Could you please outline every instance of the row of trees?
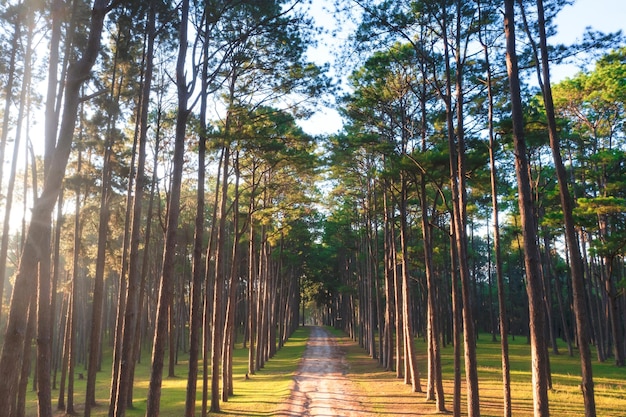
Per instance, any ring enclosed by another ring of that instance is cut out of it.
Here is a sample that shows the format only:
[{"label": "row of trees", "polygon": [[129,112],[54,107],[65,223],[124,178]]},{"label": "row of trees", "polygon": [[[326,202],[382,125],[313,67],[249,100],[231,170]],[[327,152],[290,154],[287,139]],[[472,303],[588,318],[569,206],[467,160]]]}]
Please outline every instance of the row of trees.
[{"label": "row of trees", "polygon": [[507,337],[526,335],[531,345],[535,416],[549,416],[548,391],[551,386],[549,352],[558,353],[557,337],[566,340],[570,356],[579,349],[586,416],[596,416],[590,346],[594,345],[598,360],[614,359],[616,366],[624,366],[625,319],[624,274],[624,172],[624,92],[625,48],[612,51],[573,78],[551,86],[550,64],[594,47],[601,51],[606,37],[590,33],[580,45],[551,49],[546,42],[563,2],[495,2],[357,2],[358,10],[363,16],[353,41],[368,56],[350,78],[352,92],[343,97],[345,132],[329,140],[331,165],[337,184],[334,194],[335,210],[329,215],[324,241],[334,255],[321,301],[327,306],[326,322],[344,328],[389,370],[394,370],[415,391],[422,392],[412,341],[417,332],[428,340],[427,399],[435,400],[438,411],[446,410],[442,386],[440,347],[453,342],[455,351],[453,415],[461,415],[461,363],[464,359],[468,416],[481,414],[475,345],[479,331],[491,332],[494,342],[499,332],[502,348],[504,415],[512,415]]},{"label": "row of trees", "polygon": [[[215,410],[233,394],[232,356],[236,337],[242,338],[249,351],[249,374],[254,374],[274,354],[298,324],[299,287],[316,214],[314,207],[318,170],[317,143],[295,123],[330,85],[319,67],[304,60],[316,29],[298,1],[123,2],[98,0],[93,3],[53,1],[48,2],[14,1],[3,6],[2,42],[11,54],[1,59],[4,104],[1,150],[14,149],[7,190],[3,196],[4,222],[0,288],[4,289],[2,319],[6,324],[0,359],[0,416],[24,416],[26,387],[34,363],[39,416],[52,416],[55,406],[74,415],[77,402],[84,403],[84,416],[90,416],[96,403],[96,379],[107,373],[102,364],[111,355],[109,416],[122,416],[133,403],[135,365],[152,349],[147,415],[158,416],[163,372],[171,376],[180,351],[190,355],[185,415],[196,415],[196,395],[202,395],[202,415]],[[16,227],[12,201],[21,197],[25,207],[32,206],[29,224]],[[74,380],[81,363],[87,370],[86,397],[75,399]],[[45,112],[43,143],[38,142],[30,114],[39,114]],[[38,86],[48,82],[45,100],[37,95]],[[21,191],[17,173],[23,160]],[[18,146],[22,137],[29,142],[27,147]]]},{"label": "row of trees", "polygon": [[[350,92],[339,102],[346,122],[343,132],[321,141],[302,131],[296,123],[331,86],[322,68],[304,59],[318,34],[303,1],[124,2],[97,0],[92,4],[55,0],[41,4],[23,0],[3,5],[1,42],[10,53],[0,57],[4,104],[0,157],[13,150],[3,198],[4,222],[0,254],[1,319],[7,322],[0,357],[0,415],[24,416],[24,400],[32,362],[40,416],[51,416],[54,406],[75,412],[74,377],[81,363],[87,369],[86,417],[94,411],[96,378],[110,378],[109,416],[123,416],[134,400],[134,366],[152,350],[147,416],[158,415],[163,373],[173,374],[179,352],[189,354],[185,416],[217,411],[233,392],[232,353],[237,337],[248,347],[250,376],[281,346],[298,322],[298,310],[306,300],[317,318],[345,329],[417,392],[423,391],[412,342],[418,334],[429,340],[426,395],[445,410],[439,349],[452,343],[455,350],[454,415],[461,415],[461,359],[465,360],[468,416],[481,413],[474,341],[482,330],[501,340],[505,415],[511,415],[507,337],[525,335],[532,345],[535,415],[548,415],[549,349],[557,353],[556,338],[565,338],[570,355],[579,350],[587,416],[595,415],[590,344],[601,361],[613,358],[619,367],[624,363],[626,308],[624,293],[624,90],[625,49],[615,50],[575,77],[551,87],[550,63],[586,50],[601,50],[607,38],[594,34],[570,48],[548,48],[547,38],[563,1],[499,2],[483,1],[337,1],[337,13],[359,22],[350,50],[355,69],[350,78]],[[322,197],[316,186],[325,177],[332,188],[323,217],[318,210]],[[43,109],[43,144],[36,143],[32,115]],[[108,355],[114,359],[109,373],[101,367]],[[195,411],[196,395],[202,395],[202,410]],[[47,85],[46,98],[38,96],[39,85]],[[12,206],[21,196],[22,213]]]}]

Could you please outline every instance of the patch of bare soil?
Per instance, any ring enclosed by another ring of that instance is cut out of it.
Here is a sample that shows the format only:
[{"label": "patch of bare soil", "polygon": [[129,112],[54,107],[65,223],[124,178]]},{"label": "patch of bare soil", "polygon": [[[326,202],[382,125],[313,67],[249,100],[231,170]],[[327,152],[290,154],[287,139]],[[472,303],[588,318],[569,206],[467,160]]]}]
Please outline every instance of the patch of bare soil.
[{"label": "patch of bare soil", "polygon": [[298,370],[294,379],[294,387],[290,396],[283,408],[277,415],[282,417],[319,416],[342,416],[346,417],[367,416],[377,415],[367,410],[360,400],[352,381],[346,377],[347,367],[345,360],[345,353],[337,345],[334,339],[323,327],[312,327],[305,352]]}]

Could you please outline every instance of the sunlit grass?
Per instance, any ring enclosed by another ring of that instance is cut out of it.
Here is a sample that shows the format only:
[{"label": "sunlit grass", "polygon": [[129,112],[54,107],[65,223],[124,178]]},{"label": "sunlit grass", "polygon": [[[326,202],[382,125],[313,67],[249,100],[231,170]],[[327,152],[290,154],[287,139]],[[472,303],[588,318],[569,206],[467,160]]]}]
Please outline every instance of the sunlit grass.
[{"label": "sunlit grass", "polygon": [[[369,407],[382,416],[420,415],[437,414],[434,402],[425,401],[425,393],[411,393],[410,387],[395,377],[395,372],[385,372],[380,366],[372,367],[373,360],[365,355],[363,351],[345,338],[343,343],[350,365],[349,378],[355,381]],[[562,417],[584,416],[583,398],[579,386],[581,381],[579,357],[576,350],[573,357],[568,356],[565,347],[561,346],[561,355],[550,355],[553,388],[549,393],[551,415]],[[477,345],[480,403],[482,416],[503,416],[503,392],[500,343],[491,341],[490,335],[481,335]],[[594,362],[597,416],[626,416],[626,371],[611,364]],[[530,347],[524,338],[519,337],[510,341],[511,391],[514,416],[533,416],[530,362]],[[452,411],[453,373],[453,349],[451,345],[442,349],[442,361],[447,411]],[[426,345],[420,338],[416,344],[422,389],[426,390],[426,374],[427,370]],[[466,416],[465,380],[463,358],[461,356],[462,382],[462,413]]]},{"label": "sunlit grass", "polygon": [[[289,396],[294,374],[305,349],[309,328],[302,328],[294,333],[285,346],[260,371],[246,379],[247,365],[247,350],[238,345],[235,351],[234,384],[235,395],[221,405],[223,415],[259,417],[275,415]],[[424,393],[411,393],[409,387],[395,377],[395,372],[385,371],[359,347],[342,333],[331,330],[337,337],[337,344],[346,353],[348,372],[346,377],[354,381],[357,395],[363,406],[381,416],[407,416],[437,414],[434,403],[426,401]],[[583,401],[580,389],[580,367],[577,352],[574,357],[568,356],[565,347],[561,345],[561,355],[550,355],[553,387],[549,394],[551,414],[560,417],[571,417],[583,415]],[[481,335],[477,348],[481,411],[482,416],[502,416],[503,406],[500,343],[491,341],[490,335]],[[614,417],[626,415],[626,370],[614,366],[609,360],[605,363],[594,362],[594,377],[596,393],[597,415]],[[510,342],[510,352],[513,416],[533,416],[530,365],[530,348],[525,338],[518,337]],[[164,377],[160,417],[180,417],[183,413],[185,400],[187,365],[185,356],[181,356],[174,378]],[[137,367],[134,391],[134,408],[127,411],[129,417],[145,416],[149,371],[149,354],[145,354],[143,362]],[[97,406],[92,414],[97,417],[106,416],[108,411],[110,362],[106,362],[98,376]],[[447,410],[452,410],[452,396],[453,348],[447,345],[442,351],[442,359]],[[422,389],[426,391],[426,354],[424,340],[418,339],[416,345]],[[75,402],[80,413],[84,400],[85,380],[76,380]],[[37,416],[35,394],[29,392],[28,416]],[[462,413],[466,415],[465,388],[465,377],[462,373]],[[197,404],[199,412],[201,395],[199,390]],[[86,374],[85,369],[79,368],[76,372]],[[58,390],[53,395],[55,408]],[[200,374],[198,387],[202,387]]]},{"label": "sunlit grass", "polygon": [[[297,330],[275,356],[266,363],[263,369],[246,379],[248,352],[239,342],[235,350],[233,375],[235,395],[221,405],[223,415],[252,416],[270,416],[276,411],[289,395],[293,381],[293,377],[304,351],[310,328],[305,327]],[[167,377],[167,368],[163,379],[160,412],[160,417],[181,417],[184,413],[188,366],[187,356],[181,355],[175,370],[176,377]],[[147,351],[143,358],[143,362],[137,365],[135,377],[133,408],[128,409],[126,413],[128,417],[145,416],[150,369],[150,355]],[[108,416],[110,381],[111,358],[103,362],[102,371],[98,373],[96,398],[98,406],[92,409],[92,417]],[[74,400],[78,414],[82,414],[86,384],[86,379],[76,379]],[[26,416],[37,416],[36,394],[29,390]],[[197,401],[196,415],[200,415],[201,403],[202,371],[200,366]],[[58,390],[52,392],[53,410],[56,410]],[[86,372],[81,366],[77,368],[76,374],[82,373],[86,378]],[[61,410],[58,415],[66,415]]]}]

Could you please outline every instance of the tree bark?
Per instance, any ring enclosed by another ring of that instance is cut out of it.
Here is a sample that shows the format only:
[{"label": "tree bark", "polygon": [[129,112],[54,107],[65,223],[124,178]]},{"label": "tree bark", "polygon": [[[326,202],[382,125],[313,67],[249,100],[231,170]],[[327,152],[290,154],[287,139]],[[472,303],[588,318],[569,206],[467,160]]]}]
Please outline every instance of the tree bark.
[{"label": "tree bark", "polygon": [[[230,155],[229,145],[225,143],[222,176],[222,188],[220,194],[220,201],[217,216],[219,224],[218,224],[216,237],[215,268],[215,275],[213,301],[212,335],[211,340],[211,399],[210,412],[220,412],[220,393],[219,389],[220,373],[220,363],[222,359],[222,347],[224,336],[224,305],[223,300],[225,283],[226,261],[225,252],[226,230],[226,217],[229,167]],[[225,130],[228,134],[228,119]],[[231,98],[232,96],[232,84],[231,86]]]},{"label": "tree bark", "polygon": [[559,185],[561,204],[563,212],[567,246],[569,251],[572,279],[573,301],[582,375],[582,386],[585,408],[586,417],[596,416],[594,386],[592,373],[591,356],[589,345],[589,328],[586,311],[584,284],[584,271],[572,213],[572,202],[568,186],[567,175],[561,156],[560,145],[552,96],[549,68],[549,62],[543,0],[537,0],[538,18],[540,37],[541,62],[542,66],[544,103],[546,111],[551,148]]},{"label": "tree bark", "polygon": [[463,64],[461,56],[461,0],[456,0],[456,10],[455,53],[456,65],[455,76],[457,125],[455,130],[454,121],[454,114],[452,106],[452,86],[449,43],[447,33],[449,24],[447,12],[444,8],[443,24],[444,60],[447,74],[444,100],[446,108],[446,118],[450,159],[450,176],[452,196],[453,235],[456,248],[459,275],[461,286],[461,298],[463,302],[462,315],[463,327],[465,372],[466,376],[467,408],[469,417],[474,417],[480,415],[480,408],[476,353],[476,340],[472,310],[471,283],[467,252],[467,220],[466,203],[465,151],[463,117]]},{"label": "tree bark", "polygon": [[[68,348],[68,386],[66,412],[69,414],[75,414],[74,403],[74,374],[77,352],[77,329],[78,317],[76,301],[79,294],[79,288],[78,284],[79,276],[79,262],[81,227],[80,218],[80,211],[81,207],[80,200],[81,196],[80,183],[77,183],[75,191],[74,224],[73,269],[72,271],[71,290],[72,294],[71,299],[71,314],[70,318]],[[76,174],[80,176],[82,165],[82,154],[79,148]]]},{"label": "tree bark", "polygon": [[[0,161],[4,161],[5,150],[8,138],[10,117],[11,113],[11,103],[13,99],[13,94],[14,82],[16,71],[16,54],[19,49],[22,21],[18,13],[15,18],[14,27],[14,32],[11,44],[11,52],[7,74],[8,76],[5,88],[5,100],[3,116],[2,135],[0,138]],[[4,287],[6,271],[6,255],[8,251],[8,234],[6,228],[7,217],[10,211],[7,206],[8,200],[12,194],[7,191],[5,195],[5,226],[2,237],[2,248],[0,251],[0,314],[1,316],[4,297]],[[4,162],[0,166],[0,188],[3,183]],[[12,163],[16,162],[15,155]],[[21,129],[21,122],[17,127]],[[17,120],[23,120],[20,116]],[[7,240],[6,244],[3,242]]]},{"label": "tree bark", "polygon": [[196,210],[192,267],[192,277],[190,303],[189,367],[185,407],[185,417],[193,417],[195,414],[196,392],[198,374],[199,346],[202,329],[202,285],[206,272],[203,267],[204,239],[205,181],[205,163],[207,135],[206,119],[208,94],[208,39],[205,39],[203,47],[205,59],[202,65],[202,84],[200,114],[200,132],[198,140],[198,166],[197,181]]},{"label": "tree bark", "polygon": [[415,356],[411,314],[410,303],[410,299],[408,261],[408,245],[406,217],[407,213],[406,205],[408,200],[406,180],[402,178],[400,205],[400,235],[401,257],[402,283],[402,311],[404,331],[405,359],[405,383],[411,383],[413,392],[422,392],[419,374]]},{"label": "tree bark", "polygon": [[180,202],[182,175],[184,160],[186,125],[190,111],[188,107],[188,95],[186,77],[184,69],[187,53],[187,33],[189,9],[189,0],[183,0],[181,7],[181,24],[179,30],[179,49],[176,70],[176,77],[178,104],[173,162],[173,168],[167,216],[167,225],[163,258],[163,265],[159,289],[156,324],[153,347],[150,380],[146,413],[147,416],[155,416],[159,415],[164,357],[167,340],[168,311],[172,303],[173,297],[174,271],[176,257],[177,233],[180,210]]},{"label": "tree bark", "polygon": [[546,373],[547,367],[544,314],[539,251],[537,243],[537,234],[531,190],[524,132],[523,113],[515,43],[514,0],[505,0],[505,31],[507,47],[507,56],[506,61],[510,87],[515,155],[515,168],[518,185],[518,202],[522,225],[524,256],[526,272],[529,309],[532,367],[533,408],[535,417],[545,417],[549,416],[548,395],[548,382]]}]

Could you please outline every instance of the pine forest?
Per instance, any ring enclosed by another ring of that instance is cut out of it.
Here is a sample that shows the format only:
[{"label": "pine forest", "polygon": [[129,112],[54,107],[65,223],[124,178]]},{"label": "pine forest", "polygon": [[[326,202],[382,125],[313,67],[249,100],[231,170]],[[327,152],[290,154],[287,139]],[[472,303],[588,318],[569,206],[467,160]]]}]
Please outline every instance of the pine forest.
[{"label": "pine forest", "polygon": [[[41,416],[206,416],[220,413],[243,381],[252,380],[301,327],[318,326],[342,331],[380,368],[404,383],[406,395],[421,395],[432,413],[485,416],[484,369],[478,342],[496,346],[492,371],[498,374],[499,415],[550,416],[555,357],[571,357],[584,416],[609,415],[597,408],[598,389],[611,383],[593,377],[598,364],[623,372],[626,361],[626,44],[625,34],[589,27],[572,43],[556,42],[562,12],[572,0],[177,0],[6,0],[0,6],[0,417]],[[528,414],[517,413],[510,342],[517,339],[528,345]],[[174,413],[163,404],[173,396],[163,384],[174,377],[180,385]],[[568,76],[554,76],[564,64],[575,68]],[[245,360],[245,378],[232,369]]]}]

